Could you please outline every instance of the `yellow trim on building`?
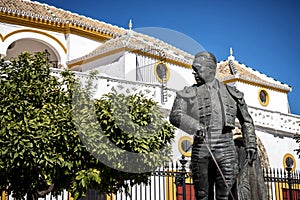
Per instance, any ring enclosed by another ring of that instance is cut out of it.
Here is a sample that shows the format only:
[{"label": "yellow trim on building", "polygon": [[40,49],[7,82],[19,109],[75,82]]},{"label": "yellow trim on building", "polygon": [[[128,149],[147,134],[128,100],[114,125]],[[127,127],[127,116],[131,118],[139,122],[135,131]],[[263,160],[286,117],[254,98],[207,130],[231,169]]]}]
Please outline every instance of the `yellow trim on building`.
[{"label": "yellow trim on building", "polygon": [[114,198],[113,194],[109,194],[109,196],[107,193],[106,198],[106,200],[114,200]]},{"label": "yellow trim on building", "polygon": [[[275,190],[276,200],[280,200],[289,199],[289,190],[289,186],[287,182],[275,182]],[[300,184],[292,184],[292,192],[297,192],[297,194],[299,194],[300,188]],[[284,199],[283,190],[284,189],[285,189],[287,193],[285,194],[288,196],[287,198],[285,197]],[[293,195],[295,195],[294,193]]]},{"label": "yellow trim on building", "polygon": [[[157,55],[152,54],[145,52],[141,51],[143,50],[138,50],[126,47],[120,47],[122,48],[115,49],[102,54],[93,56],[84,60],[82,60],[72,63],[68,64],[68,68],[71,69],[75,66],[81,65],[81,64],[85,63],[89,63],[103,57],[115,54],[116,53],[123,51],[131,52],[136,54],[146,56],[152,58],[157,58]],[[187,68],[192,68],[191,65],[177,61],[166,58],[165,63],[173,64],[176,65]]]},{"label": "yellow trim on building", "polygon": [[[164,83],[168,81],[170,77],[170,70],[167,64],[168,63],[162,62],[164,61],[160,61],[156,63],[154,67],[154,73],[158,81],[159,80],[160,82],[164,82]],[[160,64],[164,65],[166,68],[166,78],[162,80],[159,76],[157,72],[157,68]]]},{"label": "yellow trim on building", "polygon": [[84,63],[89,63],[102,58],[107,56],[111,55],[124,51],[126,51],[126,48],[123,47],[123,48],[116,49],[112,51],[108,52],[98,55],[88,58],[84,60],[82,60],[69,64],[68,63],[68,68],[71,69],[76,66],[79,66],[83,64]]},{"label": "yellow trim on building", "polygon": [[6,200],[7,193],[4,191],[2,191],[1,196],[1,200]]},{"label": "yellow trim on building", "polygon": [[2,42],[4,42],[4,38],[0,32],[0,37]]},{"label": "yellow trim on building", "polygon": [[187,136],[182,136],[178,141],[178,149],[180,153],[186,157],[191,157],[191,151],[187,152],[186,151],[182,149],[182,145],[181,145],[184,140],[186,140],[190,142],[191,142],[191,144],[193,143],[193,139],[191,137]]},{"label": "yellow trim on building", "polygon": [[112,36],[111,35],[102,33],[96,30],[84,27],[78,25],[74,25],[68,24],[67,27],[68,27],[67,29],[68,33],[69,33],[81,36],[87,38],[97,41],[103,42],[108,40],[112,38]]},{"label": "yellow trim on building", "polygon": [[98,41],[105,41],[109,39],[113,38],[113,36],[106,34],[103,33],[93,29],[78,25],[74,25],[66,23],[56,22],[38,18],[34,18],[30,16],[20,16],[16,14],[11,14],[0,12],[0,14],[1,22],[5,23],[18,25],[30,27],[45,30],[57,32],[65,34],[69,33],[74,34]]},{"label": "yellow trim on building", "polygon": [[286,161],[287,158],[291,158],[293,161],[293,166],[291,172],[293,172],[296,168],[296,161],[295,157],[291,154],[290,153],[286,153],[283,157],[283,166],[285,170],[287,168]]},{"label": "yellow trim on building", "polygon": [[20,16],[16,14],[11,14],[0,12],[1,22],[18,25],[36,28],[46,30],[63,33],[67,32],[66,31],[66,24],[59,22],[55,22],[39,18],[34,18],[30,16]]},{"label": "yellow trim on building", "polygon": [[239,82],[255,86],[264,88],[280,92],[288,94],[287,93],[290,91],[287,89],[283,89],[273,86],[265,84],[258,83],[242,79],[238,78],[231,78],[233,79],[222,81],[226,84],[235,82]]},{"label": "yellow trim on building", "polygon": [[[166,176],[166,191],[165,189],[166,195],[166,199],[169,200],[177,199],[177,194],[176,196],[177,190],[176,181],[176,177],[174,176]],[[188,178],[185,180],[185,184],[187,185],[191,185],[192,188],[193,183],[192,178]],[[168,173],[176,174],[174,173],[177,172],[173,170],[169,170]],[[187,172],[189,173],[189,177],[191,177],[191,172]]]},{"label": "yellow trim on building", "polygon": [[[268,106],[270,99],[270,97],[268,91],[264,88],[260,88],[258,91],[258,99],[259,103],[263,106]],[[260,95],[261,91],[262,92],[264,93],[266,98],[265,102],[262,101]]]},{"label": "yellow trim on building", "polygon": [[[166,199],[176,199],[176,191],[175,176],[166,176],[166,188],[169,188],[167,189],[166,190]],[[174,173],[174,171],[170,171],[168,172]]]},{"label": "yellow trim on building", "polygon": [[72,197],[70,192],[68,192],[68,200],[73,200],[75,198]]},{"label": "yellow trim on building", "polygon": [[275,182],[275,189],[276,199],[279,200],[283,200],[283,196],[282,189],[288,189],[288,184],[283,182]]},{"label": "yellow trim on building", "polygon": [[58,39],[53,36],[49,34],[38,30],[28,29],[23,29],[19,30],[13,31],[4,36],[3,41],[4,41],[11,36],[18,33],[26,32],[30,32],[37,33],[43,35],[44,35],[50,38],[60,45],[64,51],[66,53],[67,53],[67,49]]}]

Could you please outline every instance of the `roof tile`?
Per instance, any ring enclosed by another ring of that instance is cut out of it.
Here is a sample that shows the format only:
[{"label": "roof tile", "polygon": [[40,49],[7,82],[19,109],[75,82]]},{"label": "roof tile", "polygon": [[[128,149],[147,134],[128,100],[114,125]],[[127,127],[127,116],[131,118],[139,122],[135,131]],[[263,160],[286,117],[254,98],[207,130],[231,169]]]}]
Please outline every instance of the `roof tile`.
[{"label": "roof tile", "polygon": [[69,23],[77,25],[99,31],[112,36],[113,37],[117,37],[127,32],[124,28],[119,27],[109,24],[74,13],[45,4],[33,1],[17,0],[0,0],[0,11],[10,13],[17,13],[17,14],[29,16],[44,19],[55,21],[59,20],[65,23]]}]

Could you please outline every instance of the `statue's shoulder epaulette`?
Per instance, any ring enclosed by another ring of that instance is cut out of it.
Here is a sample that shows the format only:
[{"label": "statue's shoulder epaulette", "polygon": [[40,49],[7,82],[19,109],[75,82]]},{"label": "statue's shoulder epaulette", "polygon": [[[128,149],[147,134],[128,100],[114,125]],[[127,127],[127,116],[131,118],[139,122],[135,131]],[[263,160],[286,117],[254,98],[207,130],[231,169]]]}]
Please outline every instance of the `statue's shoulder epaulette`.
[{"label": "statue's shoulder epaulette", "polygon": [[242,92],[237,89],[235,88],[237,87],[226,85],[226,87],[229,92],[232,96],[233,97],[237,99],[242,99],[244,95],[243,92]]},{"label": "statue's shoulder epaulette", "polygon": [[194,86],[191,86],[187,87],[183,87],[185,88],[177,92],[177,95],[184,98],[190,98],[195,97],[197,93],[196,92],[196,87]]}]

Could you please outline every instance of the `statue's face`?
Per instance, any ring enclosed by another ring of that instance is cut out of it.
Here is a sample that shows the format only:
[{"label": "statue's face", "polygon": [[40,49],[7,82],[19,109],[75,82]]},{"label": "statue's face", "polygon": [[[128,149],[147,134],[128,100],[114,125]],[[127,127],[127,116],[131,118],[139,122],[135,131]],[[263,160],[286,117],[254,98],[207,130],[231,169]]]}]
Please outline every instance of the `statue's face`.
[{"label": "statue's face", "polygon": [[215,76],[215,72],[216,72],[215,68],[210,68],[208,64],[211,64],[207,62],[203,62],[196,60],[194,60],[193,65],[193,69],[201,81],[205,83],[213,81]]}]

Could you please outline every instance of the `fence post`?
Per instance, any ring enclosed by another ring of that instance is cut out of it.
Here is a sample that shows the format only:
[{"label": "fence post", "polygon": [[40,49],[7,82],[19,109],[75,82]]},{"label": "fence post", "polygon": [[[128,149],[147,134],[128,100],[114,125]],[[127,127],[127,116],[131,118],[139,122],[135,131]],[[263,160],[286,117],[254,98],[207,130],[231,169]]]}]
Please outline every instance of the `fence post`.
[{"label": "fence post", "polygon": [[[186,182],[185,184],[186,180],[186,166],[185,166],[187,162],[187,160],[185,160],[185,156],[183,154],[182,157],[179,161],[181,164],[181,168],[180,172],[176,172],[176,179],[175,177],[176,188],[178,188],[178,186],[182,186],[182,199],[185,200],[186,200]],[[178,196],[178,193],[177,194]]]},{"label": "fence post", "polygon": [[292,200],[293,198],[292,185],[292,181],[293,183],[292,178],[291,171],[294,164],[294,161],[289,157],[287,157],[285,161],[287,167],[285,169],[287,170],[288,174],[288,179],[289,195],[289,199]]}]

